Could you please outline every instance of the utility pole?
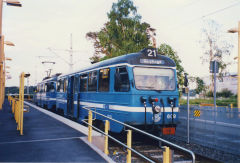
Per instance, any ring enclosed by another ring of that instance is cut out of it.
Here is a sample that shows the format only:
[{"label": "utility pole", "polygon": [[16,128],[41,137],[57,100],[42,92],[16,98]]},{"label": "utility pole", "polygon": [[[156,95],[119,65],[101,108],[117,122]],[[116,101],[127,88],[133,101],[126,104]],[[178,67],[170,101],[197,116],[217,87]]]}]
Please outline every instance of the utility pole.
[{"label": "utility pole", "polygon": [[70,51],[69,49],[70,57],[69,69],[70,73],[73,69],[73,53],[72,40],[72,32],[70,35]]},{"label": "utility pole", "polygon": [[[73,52],[72,38],[72,34],[70,34],[70,49],[60,49],[48,48],[48,50],[49,50],[53,53],[58,57],[62,59],[63,61],[69,65],[69,71],[70,73],[73,69],[73,64],[74,66],[73,60],[73,56],[74,50]],[[65,59],[56,53],[55,51],[64,51],[69,53],[69,61]]]},{"label": "utility pole", "polygon": [[238,106],[238,111],[240,111],[240,20],[238,23],[238,28],[234,28],[227,31],[230,33],[238,33],[238,85],[237,89],[238,87],[237,101],[238,105],[237,108]]}]

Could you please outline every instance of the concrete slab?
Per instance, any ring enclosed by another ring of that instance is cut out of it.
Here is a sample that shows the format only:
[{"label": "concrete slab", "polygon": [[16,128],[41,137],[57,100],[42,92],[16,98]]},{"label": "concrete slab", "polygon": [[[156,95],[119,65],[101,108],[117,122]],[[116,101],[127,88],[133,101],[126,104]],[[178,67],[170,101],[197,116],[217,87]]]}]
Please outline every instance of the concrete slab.
[{"label": "concrete slab", "polygon": [[96,152],[83,141],[80,138],[86,135],[53,118],[49,116],[44,113],[30,107],[28,112],[24,114],[24,128],[23,132],[24,134],[22,137],[16,129],[17,126],[13,117],[9,104],[5,101],[3,108],[0,112],[0,162],[108,162]]}]

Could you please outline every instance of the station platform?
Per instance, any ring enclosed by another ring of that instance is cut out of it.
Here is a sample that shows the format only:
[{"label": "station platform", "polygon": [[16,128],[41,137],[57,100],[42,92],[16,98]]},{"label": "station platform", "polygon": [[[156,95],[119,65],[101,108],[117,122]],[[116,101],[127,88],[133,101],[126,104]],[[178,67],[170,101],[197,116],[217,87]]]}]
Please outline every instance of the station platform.
[{"label": "station platform", "polygon": [[[0,109],[0,162],[110,162],[107,157],[92,146],[86,142],[86,129],[81,130],[82,127],[87,128],[75,122],[74,121],[71,125],[71,121],[65,118],[43,109],[40,112],[40,108],[32,107],[29,108],[30,112],[24,113],[23,133],[22,137],[16,129],[17,127],[10,106],[7,100],[5,100],[2,111]],[[59,121],[59,118],[66,122]],[[50,115],[51,114],[57,117],[57,118]],[[73,125],[73,128],[69,126]],[[48,112],[47,114],[44,112]]]}]

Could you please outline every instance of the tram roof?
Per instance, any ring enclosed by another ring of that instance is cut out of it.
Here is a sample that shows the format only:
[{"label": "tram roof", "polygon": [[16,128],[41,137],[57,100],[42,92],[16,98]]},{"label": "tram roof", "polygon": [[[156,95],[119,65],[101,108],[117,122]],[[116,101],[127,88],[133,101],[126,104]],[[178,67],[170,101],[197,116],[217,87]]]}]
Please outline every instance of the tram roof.
[{"label": "tram roof", "polygon": [[80,69],[80,70],[74,72],[61,75],[62,76],[64,76],[78,73],[91,70],[91,69],[95,69],[97,68],[110,66],[120,64],[124,64],[124,63],[132,65],[142,65],[157,66],[172,67],[176,67],[176,65],[174,61],[168,57],[163,55],[157,54],[156,57],[149,57],[143,52],[144,50],[141,51],[136,53],[133,53],[127,54],[120,56],[116,57],[99,62],[95,63],[88,67]]}]

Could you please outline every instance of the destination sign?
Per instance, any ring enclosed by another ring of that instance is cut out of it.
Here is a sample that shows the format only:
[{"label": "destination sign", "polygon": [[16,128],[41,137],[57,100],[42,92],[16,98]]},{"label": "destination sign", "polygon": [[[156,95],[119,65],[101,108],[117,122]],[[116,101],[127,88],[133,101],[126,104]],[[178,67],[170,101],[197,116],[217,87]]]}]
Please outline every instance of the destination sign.
[{"label": "destination sign", "polygon": [[160,64],[158,65],[163,64],[166,62],[164,60],[154,59],[140,59],[140,63],[143,64]]}]

